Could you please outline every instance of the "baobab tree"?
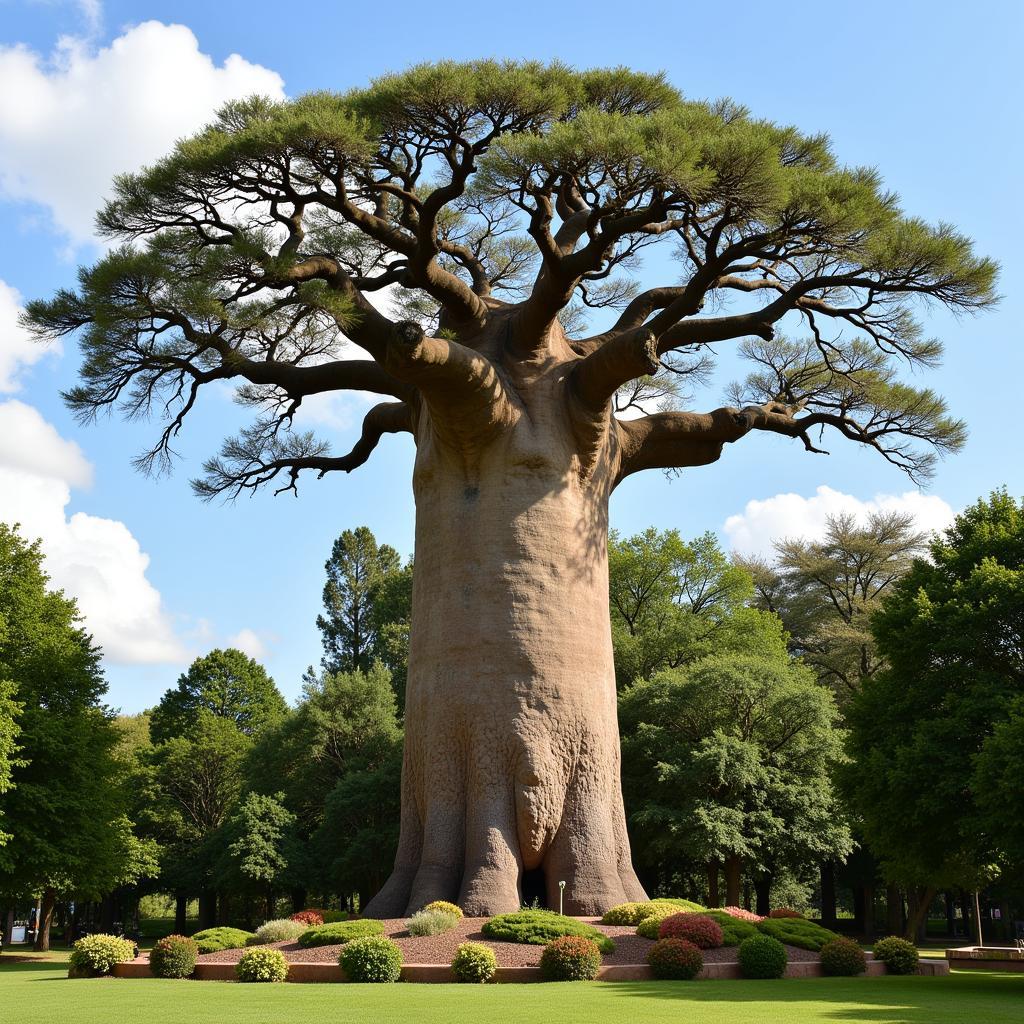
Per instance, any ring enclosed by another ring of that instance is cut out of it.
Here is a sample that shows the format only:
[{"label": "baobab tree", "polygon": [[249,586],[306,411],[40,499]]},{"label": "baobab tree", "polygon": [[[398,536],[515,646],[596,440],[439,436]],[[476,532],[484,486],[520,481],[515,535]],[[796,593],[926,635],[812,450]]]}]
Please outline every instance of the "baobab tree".
[{"label": "baobab tree", "polygon": [[[42,337],[81,332],[82,380],[66,397],[83,420],[116,406],[132,417],[160,413],[164,428],[139,465],[159,468],[204,386],[231,380],[257,418],[208,463],[195,488],[202,497],[235,496],[274,481],[291,490],[305,473],[350,472],[368,460],[384,433],[409,432],[415,440],[416,575],[410,645],[400,843],[393,872],[367,913],[395,917],[443,897],[478,915],[518,908],[526,872],[542,873],[550,899],[565,879],[567,912],[582,914],[645,895],[633,872],[621,798],[606,553],[609,494],[631,473],[714,464],[727,445],[766,431],[819,451],[823,432],[864,444],[917,478],[927,473],[934,453],[957,449],[964,431],[935,394],[899,382],[898,363],[934,364],[941,347],[922,336],[911,306],[926,298],[961,312],[991,303],[995,270],[954,228],[908,218],[873,170],[839,166],[826,138],[755,119],[734,103],[687,101],[658,75],[484,61],[420,66],[345,94],[316,93],[278,104],[258,98],[227,105],[211,125],[152,167],[118,178],[97,224],[118,246],[81,274],[79,288],[30,305],[27,320]],[[716,347],[733,342],[755,365],[728,405],[705,412],[663,407],[629,420],[616,415],[616,395],[644,408],[637,380],[665,396],[702,372]],[[292,422],[306,396],[333,391],[368,391],[388,398],[368,411],[356,447],[342,455]],[[655,246],[664,248],[667,283],[644,288],[632,278]],[[806,340],[788,340],[779,326],[785,318]],[[346,340],[368,358],[339,358]]]}]

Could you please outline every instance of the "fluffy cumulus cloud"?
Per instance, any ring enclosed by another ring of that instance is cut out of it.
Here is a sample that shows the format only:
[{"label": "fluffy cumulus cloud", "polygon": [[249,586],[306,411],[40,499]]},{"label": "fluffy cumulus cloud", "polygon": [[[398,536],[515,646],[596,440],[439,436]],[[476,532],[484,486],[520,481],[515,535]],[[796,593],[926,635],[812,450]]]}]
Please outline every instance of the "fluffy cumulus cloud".
[{"label": "fluffy cumulus cloud", "polygon": [[954,510],[941,497],[909,491],[899,495],[881,494],[866,500],[823,486],[818,487],[814,495],[807,497],[793,493],[782,493],[766,499],[749,501],[742,513],[727,518],[723,528],[729,547],[744,554],[771,555],[774,541],[789,537],[821,538],[824,534],[828,518],[840,514],[852,514],[863,522],[871,513],[897,511],[912,514],[921,530],[940,531],[950,524],[954,516]]},{"label": "fluffy cumulus cloud", "polygon": [[149,21],[126,30],[106,47],[97,49],[87,40],[65,37],[48,58],[21,45],[0,48],[0,191],[9,198],[33,201],[48,208],[56,224],[79,243],[91,237],[93,218],[115,174],[136,169],[166,153],[175,140],[202,127],[223,102],[253,94],[283,98],[283,81],[278,74],[233,53],[220,66],[200,50],[196,36],[186,26]]},{"label": "fluffy cumulus cloud", "polygon": [[267,645],[257,632],[249,628],[243,628],[239,632],[228,638],[226,646],[238,649],[251,658],[259,660],[265,657],[268,652]]},{"label": "fluffy cumulus cloud", "polygon": [[21,297],[18,291],[0,279],[0,394],[16,392],[21,385],[20,378],[24,370],[48,354],[59,354],[61,350],[59,345],[54,344],[45,346],[34,341],[20,324]]}]

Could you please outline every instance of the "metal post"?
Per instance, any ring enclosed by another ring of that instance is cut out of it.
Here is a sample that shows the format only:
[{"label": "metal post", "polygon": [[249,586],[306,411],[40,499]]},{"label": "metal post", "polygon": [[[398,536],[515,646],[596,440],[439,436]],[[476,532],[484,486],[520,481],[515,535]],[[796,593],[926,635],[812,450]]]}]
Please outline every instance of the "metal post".
[{"label": "metal post", "polygon": [[566,883],[565,881],[559,881],[559,914],[563,916],[563,901],[564,891]]}]

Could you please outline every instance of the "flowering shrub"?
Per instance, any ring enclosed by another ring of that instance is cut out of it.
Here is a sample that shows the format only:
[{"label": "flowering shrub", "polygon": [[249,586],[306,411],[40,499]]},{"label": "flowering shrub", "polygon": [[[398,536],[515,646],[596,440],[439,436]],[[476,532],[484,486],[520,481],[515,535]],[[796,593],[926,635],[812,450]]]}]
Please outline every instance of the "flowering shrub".
[{"label": "flowering shrub", "polygon": [[437,900],[428,904],[422,908],[424,911],[441,912],[447,913],[453,915],[460,920],[464,916],[460,907],[453,903],[442,900]]},{"label": "flowering shrub", "polygon": [[392,941],[382,936],[370,936],[355,939],[344,946],[339,958],[339,962],[349,980],[353,982],[377,982],[388,983],[397,981],[401,976],[402,956],[400,948]]},{"label": "flowering shrub", "polygon": [[788,958],[784,944],[766,934],[760,934],[746,939],[740,943],[738,950],[738,960],[741,973],[745,978],[760,979],[768,979],[781,978],[784,974]]},{"label": "flowering shrub", "polygon": [[703,913],[718,924],[722,930],[722,946],[736,946],[745,939],[759,933],[756,923],[734,917],[722,910],[708,910]]},{"label": "flowering shrub", "polygon": [[308,927],[318,926],[324,923],[323,911],[316,909],[305,909],[291,915],[290,920],[304,924]]},{"label": "flowering shrub", "polygon": [[703,966],[703,955],[700,949],[692,942],[679,938],[664,938],[657,941],[648,952],[647,961],[655,977],[664,980],[691,980],[699,973]]},{"label": "flowering shrub", "polygon": [[804,919],[804,915],[798,911],[788,908],[777,908],[770,911],[769,918],[773,919],[796,918]]},{"label": "flowering shrub", "polygon": [[540,966],[543,977],[548,981],[565,981],[592,980],[596,977],[601,964],[601,953],[596,943],[591,939],[577,935],[565,935],[555,939],[546,945],[541,957]]},{"label": "flowering shrub", "polygon": [[719,923],[704,914],[684,913],[669,916],[662,920],[658,930],[658,939],[673,938],[684,939],[703,949],[715,948],[723,945],[723,931]]},{"label": "flowering shrub", "polygon": [[136,956],[136,948],[134,943],[126,939],[106,934],[94,934],[75,941],[69,960],[69,977],[91,977],[109,974],[115,964],[131,960]]},{"label": "flowering shrub", "polygon": [[252,938],[248,940],[247,945],[262,945],[280,942],[291,942],[296,940],[307,930],[308,926],[300,922],[289,919],[275,919],[266,922],[258,928]]},{"label": "flowering shrub", "polygon": [[485,983],[493,978],[497,969],[496,957],[492,949],[484,944],[469,942],[460,944],[450,966],[457,982],[466,983]]},{"label": "flowering shrub", "polygon": [[912,974],[916,972],[919,957],[916,947],[910,942],[895,935],[878,940],[873,946],[873,956],[885,964],[888,973],[895,974]]},{"label": "flowering shrub", "polygon": [[864,973],[866,969],[866,957],[859,944],[851,939],[841,937],[828,942],[821,948],[820,955],[823,973],[829,976],[854,976]]},{"label": "flowering shrub", "polygon": [[442,934],[452,930],[458,926],[459,918],[455,915],[445,911],[422,909],[406,921],[406,928],[412,936],[425,936]]},{"label": "flowering shrub", "polygon": [[354,939],[379,935],[383,933],[383,925],[379,920],[359,919],[322,925],[303,931],[298,940],[298,944],[305,948],[330,945],[344,944]]},{"label": "flowering shrub", "polygon": [[721,911],[736,919],[753,923],[759,922],[764,919],[762,916],[737,906],[726,906]]},{"label": "flowering shrub", "polygon": [[198,951],[202,954],[216,952],[227,949],[232,949],[245,947],[253,936],[253,933],[232,927],[221,926],[203,930],[193,934],[192,938],[198,945]]},{"label": "flowering shrub", "polygon": [[287,980],[288,966],[285,957],[278,949],[249,948],[244,952],[235,966],[236,976],[240,982],[265,983],[279,983]]},{"label": "flowering shrub", "polygon": [[199,951],[198,943],[194,939],[179,935],[169,935],[157,941],[150,952],[149,961],[152,972],[158,977],[169,978],[187,978],[193,973]]}]

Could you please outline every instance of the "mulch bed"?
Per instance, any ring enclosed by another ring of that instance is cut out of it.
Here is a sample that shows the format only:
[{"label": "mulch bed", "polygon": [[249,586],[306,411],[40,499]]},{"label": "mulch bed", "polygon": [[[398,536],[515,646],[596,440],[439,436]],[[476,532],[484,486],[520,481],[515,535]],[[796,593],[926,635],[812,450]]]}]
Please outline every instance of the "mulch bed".
[{"label": "mulch bed", "polygon": [[[539,965],[544,946],[496,941],[485,938],[480,929],[488,918],[463,918],[454,930],[438,936],[413,937],[405,930],[405,919],[383,920],[384,934],[400,946],[405,964],[449,964],[460,944],[467,941],[481,942],[493,949],[500,967],[530,967]],[[608,926],[599,924],[598,919],[584,919],[613,939],[616,946],[615,953],[603,954],[602,963],[608,965],[644,964],[652,942],[635,934],[635,928],[628,926]],[[271,948],[281,949],[288,961],[299,963],[337,963],[342,946],[334,945],[305,949],[293,942],[272,944]],[[236,963],[244,950],[235,949],[200,955],[199,962],[212,963]],[[736,947],[723,947],[704,951],[705,963],[731,962],[736,960]],[[790,962],[818,960],[816,953],[786,945]]]}]

